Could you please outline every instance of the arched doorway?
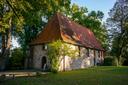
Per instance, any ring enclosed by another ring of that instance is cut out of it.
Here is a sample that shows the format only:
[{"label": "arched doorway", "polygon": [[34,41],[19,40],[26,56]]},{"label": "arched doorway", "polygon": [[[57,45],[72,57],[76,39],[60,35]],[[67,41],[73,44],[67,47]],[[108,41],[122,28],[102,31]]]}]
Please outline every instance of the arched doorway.
[{"label": "arched doorway", "polygon": [[41,66],[43,70],[46,70],[46,63],[47,61],[46,56],[43,56],[42,59],[42,66]]}]

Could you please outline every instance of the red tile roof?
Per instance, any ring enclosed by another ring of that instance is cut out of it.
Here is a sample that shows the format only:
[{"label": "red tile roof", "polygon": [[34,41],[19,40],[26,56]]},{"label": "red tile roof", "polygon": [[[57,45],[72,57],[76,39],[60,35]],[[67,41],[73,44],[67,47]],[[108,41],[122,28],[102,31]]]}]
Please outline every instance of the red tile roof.
[{"label": "red tile roof", "polygon": [[99,50],[103,50],[103,49],[99,41],[97,40],[92,31],[87,28],[82,26],[78,24],[73,21],[72,21],[65,16],[59,13],[56,13],[50,20],[42,32],[38,35],[36,39],[34,39],[31,43],[31,45],[40,44],[52,42],[57,40],[61,40],[65,42],[77,45],[87,47],[85,48],[90,48]]}]

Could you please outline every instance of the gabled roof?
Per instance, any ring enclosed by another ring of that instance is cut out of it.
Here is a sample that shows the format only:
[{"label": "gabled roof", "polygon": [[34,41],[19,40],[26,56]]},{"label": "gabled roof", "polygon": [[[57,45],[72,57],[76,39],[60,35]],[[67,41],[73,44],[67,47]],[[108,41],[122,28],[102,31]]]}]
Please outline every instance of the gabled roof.
[{"label": "gabled roof", "polygon": [[45,28],[44,29],[31,43],[31,45],[35,45],[40,44],[52,42],[57,40],[61,40],[65,42],[77,45],[82,46],[89,48],[100,50],[104,50],[103,49],[101,46],[101,45],[94,35],[92,31],[87,28],[82,26],[78,24],[73,21],[72,21],[65,16],[59,13],[56,13],[49,21]]}]

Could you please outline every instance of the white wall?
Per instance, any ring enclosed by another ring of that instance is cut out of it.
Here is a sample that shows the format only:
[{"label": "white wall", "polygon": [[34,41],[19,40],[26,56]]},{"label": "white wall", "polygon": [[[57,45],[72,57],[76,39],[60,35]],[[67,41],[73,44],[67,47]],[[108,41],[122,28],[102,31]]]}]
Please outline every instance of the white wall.
[{"label": "white wall", "polygon": [[[71,70],[76,69],[85,68],[89,67],[94,66],[94,50],[90,49],[89,50],[89,56],[87,56],[87,49],[83,47],[80,47],[80,54],[79,56],[79,52],[74,55],[78,56],[79,57],[75,57],[63,56],[65,57],[61,56],[59,60],[60,65],[59,67],[59,71],[67,70]],[[42,60],[41,62],[43,56],[44,56],[48,57],[47,56],[46,50],[44,50],[42,49],[42,45],[37,45],[35,46],[34,47],[34,51],[33,55],[34,53],[33,62],[34,65],[32,66],[36,69],[42,69],[41,64],[42,64]],[[96,59],[95,65],[103,58],[99,57],[98,52],[98,51],[95,50],[95,61]],[[78,46],[76,46],[69,44],[65,44],[67,45],[71,47],[71,48],[75,50],[75,49],[77,50],[79,49]],[[47,58],[47,64],[49,64],[49,60]]]},{"label": "white wall", "polygon": [[[90,67],[93,66],[94,66],[94,50],[89,49],[89,53],[90,53],[88,57],[87,54],[87,49],[83,47],[80,47],[80,57],[78,54],[78,57],[72,58],[74,57],[64,56],[66,57],[61,57],[60,61],[61,59],[59,69],[60,71],[67,70],[77,69]],[[78,49],[78,46],[70,45],[72,44],[67,44],[67,45],[73,47],[71,48],[75,49],[73,48]]]},{"label": "white wall", "polygon": [[[33,67],[36,69],[41,69],[42,67],[42,57],[45,56],[47,57],[46,50],[45,52],[42,48],[42,45],[36,45],[35,47],[34,45],[34,49],[33,53],[34,51],[33,56]],[[47,58],[47,62],[48,64],[48,60]]]}]

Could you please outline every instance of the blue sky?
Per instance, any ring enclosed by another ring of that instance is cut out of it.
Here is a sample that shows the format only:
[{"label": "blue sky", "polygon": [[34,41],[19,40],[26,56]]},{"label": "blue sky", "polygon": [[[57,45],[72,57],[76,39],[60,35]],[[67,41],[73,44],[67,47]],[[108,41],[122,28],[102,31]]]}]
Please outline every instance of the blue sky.
[{"label": "blue sky", "polygon": [[113,6],[116,1],[117,0],[71,0],[71,3],[75,3],[79,5],[79,6],[83,6],[88,8],[88,11],[94,10],[97,11],[99,10],[103,12],[104,14],[104,20],[108,17],[108,13],[109,11]]}]

